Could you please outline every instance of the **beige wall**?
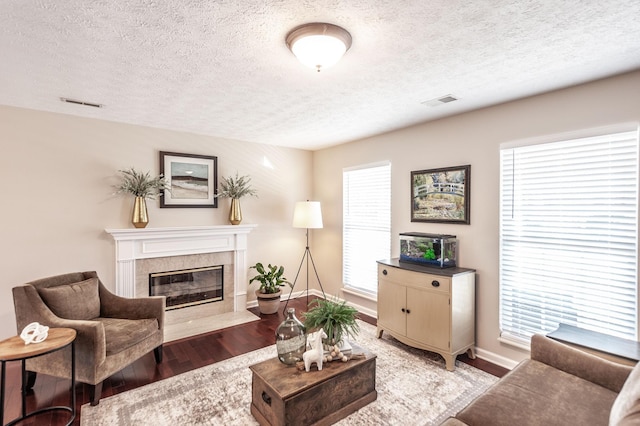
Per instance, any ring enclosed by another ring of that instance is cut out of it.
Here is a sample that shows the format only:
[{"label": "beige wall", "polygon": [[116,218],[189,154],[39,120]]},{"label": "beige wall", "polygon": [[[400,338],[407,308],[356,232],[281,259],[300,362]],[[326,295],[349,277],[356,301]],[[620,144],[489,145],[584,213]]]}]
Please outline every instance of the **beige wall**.
[{"label": "beige wall", "polygon": [[[316,152],[314,156],[314,194],[323,204],[325,229],[314,231],[313,251],[316,263],[322,271],[322,283],[328,293],[341,295],[341,226],[342,168],[386,160],[392,162],[392,256],[399,256],[398,233],[410,231],[455,234],[459,240],[459,262],[461,266],[477,269],[477,343],[480,354],[504,364],[523,358],[527,354],[499,342],[498,284],[499,218],[499,146],[503,142],[640,120],[640,71],[572,88],[455,116]],[[471,225],[459,225],[410,223],[410,171],[460,165],[471,164]],[[375,303],[346,295],[353,302],[375,310]]]},{"label": "beige wall", "polygon": [[[104,232],[104,228],[130,228],[131,197],[113,197],[112,185],[117,182],[117,170],[132,167],[155,174],[159,173],[158,151],[168,151],[218,156],[219,176],[228,176],[237,172],[250,175],[260,197],[242,199],[243,223],[255,223],[259,225],[249,236],[248,261],[250,265],[258,261],[283,264],[293,279],[304,247],[304,230],[291,228],[291,221],[294,203],[311,197],[311,181],[312,153],[308,151],[277,147],[144,127],[8,107],[0,107],[0,193],[2,197],[0,213],[1,270],[0,291],[0,339],[16,334],[11,288],[28,281],[56,274],[84,270],[96,270],[107,286],[114,288],[115,248],[111,237]],[[219,209],[183,208],[160,209],[158,201],[149,201],[150,227],[213,225],[227,224],[229,200],[221,200]],[[262,166],[265,157],[274,165],[273,169]],[[248,299],[255,299],[251,286]]]},{"label": "beige wall", "polygon": [[[111,196],[116,170],[133,166],[157,174],[159,150],[219,156],[219,175],[250,174],[261,196],[242,200],[244,222],[260,225],[249,236],[249,264],[259,261],[283,264],[293,280],[304,249],[304,231],[290,227],[294,202],[310,198],[322,201],[325,228],[312,231],[312,253],[326,294],[344,296],[375,313],[375,302],[341,294],[342,168],[386,160],[392,162],[392,256],[398,256],[398,232],[414,231],[457,234],[460,242],[460,265],[477,269],[477,340],[480,354],[497,362],[519,360],[527,354],[498,342],[498,236],[499,144],[514,140],[640,120],[640,71],[621,76],[452,117],[312,153],[304,151],[7,107],[0,107],[0,185],[2,200],[0,235],[3,278],[0,284],[0,339],[16,333],[10,288],[30,280],[69,271],[96,270],[108,286],[114,287],[114,245],[104,228],[130,228],[129,218],[132,199]],[[410,170],[471,164],[471,225],[410,223]],[[227,224],[228,200],[222,200],[220,209],[159,209],[157,202],[149,202],[150,227]],[[264,156],[275,166],[270,170],[262,165]]]}]

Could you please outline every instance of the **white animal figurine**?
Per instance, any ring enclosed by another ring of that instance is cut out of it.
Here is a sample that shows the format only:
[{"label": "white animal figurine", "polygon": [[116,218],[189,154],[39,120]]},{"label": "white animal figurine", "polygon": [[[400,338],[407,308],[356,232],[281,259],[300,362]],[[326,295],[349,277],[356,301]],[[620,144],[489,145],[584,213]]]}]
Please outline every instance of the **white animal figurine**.
[{"label": "white animal figurine", "polygon": [[303,353],[303,359],[305,367],[305,371],[309,373],[311,364],[314,362],[316,363],[319,371],[322,371],[324,353],[323,352],[322,339],[326,339],[327,336],[323,329],[319,330],[319,331],[309,334],[308,339],[312,348]]}]

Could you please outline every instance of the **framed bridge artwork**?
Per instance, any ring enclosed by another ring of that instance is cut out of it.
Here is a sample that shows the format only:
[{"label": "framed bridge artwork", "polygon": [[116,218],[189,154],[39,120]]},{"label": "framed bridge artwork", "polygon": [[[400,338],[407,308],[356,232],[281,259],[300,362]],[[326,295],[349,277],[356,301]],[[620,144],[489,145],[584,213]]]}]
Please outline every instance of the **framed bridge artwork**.
[{"label": "framed bridge artwork", "polygon": [[470,224],[470,165],[417,171],[411,171],[411,222],[424,222]]}]

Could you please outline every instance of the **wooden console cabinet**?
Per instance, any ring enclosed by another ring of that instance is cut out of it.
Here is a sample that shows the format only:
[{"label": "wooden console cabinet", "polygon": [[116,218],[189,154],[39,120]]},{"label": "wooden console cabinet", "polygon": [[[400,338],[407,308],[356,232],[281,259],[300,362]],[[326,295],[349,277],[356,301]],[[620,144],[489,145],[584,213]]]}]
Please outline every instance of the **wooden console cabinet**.
[{"label": "wooden console cabinet", "polygon": [[467,352],[471,358],[475,358],[475,270],[463,268],[447,268],[443,269],[398,261],[398,259],[378,261],[377,337],[382,337],[383,332],[387,332],[401,342],[410,346],[438,353],[444,358],[447,370],[454,371],[456,355]]}]

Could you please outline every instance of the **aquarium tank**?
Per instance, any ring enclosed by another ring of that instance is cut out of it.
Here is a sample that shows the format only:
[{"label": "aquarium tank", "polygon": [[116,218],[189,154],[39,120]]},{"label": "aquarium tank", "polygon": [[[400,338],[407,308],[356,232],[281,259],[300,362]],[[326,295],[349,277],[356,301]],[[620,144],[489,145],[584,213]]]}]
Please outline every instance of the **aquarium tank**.
[{"label": "aquarium tank", "polygon": [[457,266],[457,240],[455,235],[446,235],[411,232],[409,233],[400,233],[400,261],[440,267],[440,268],[453,267]]}]

